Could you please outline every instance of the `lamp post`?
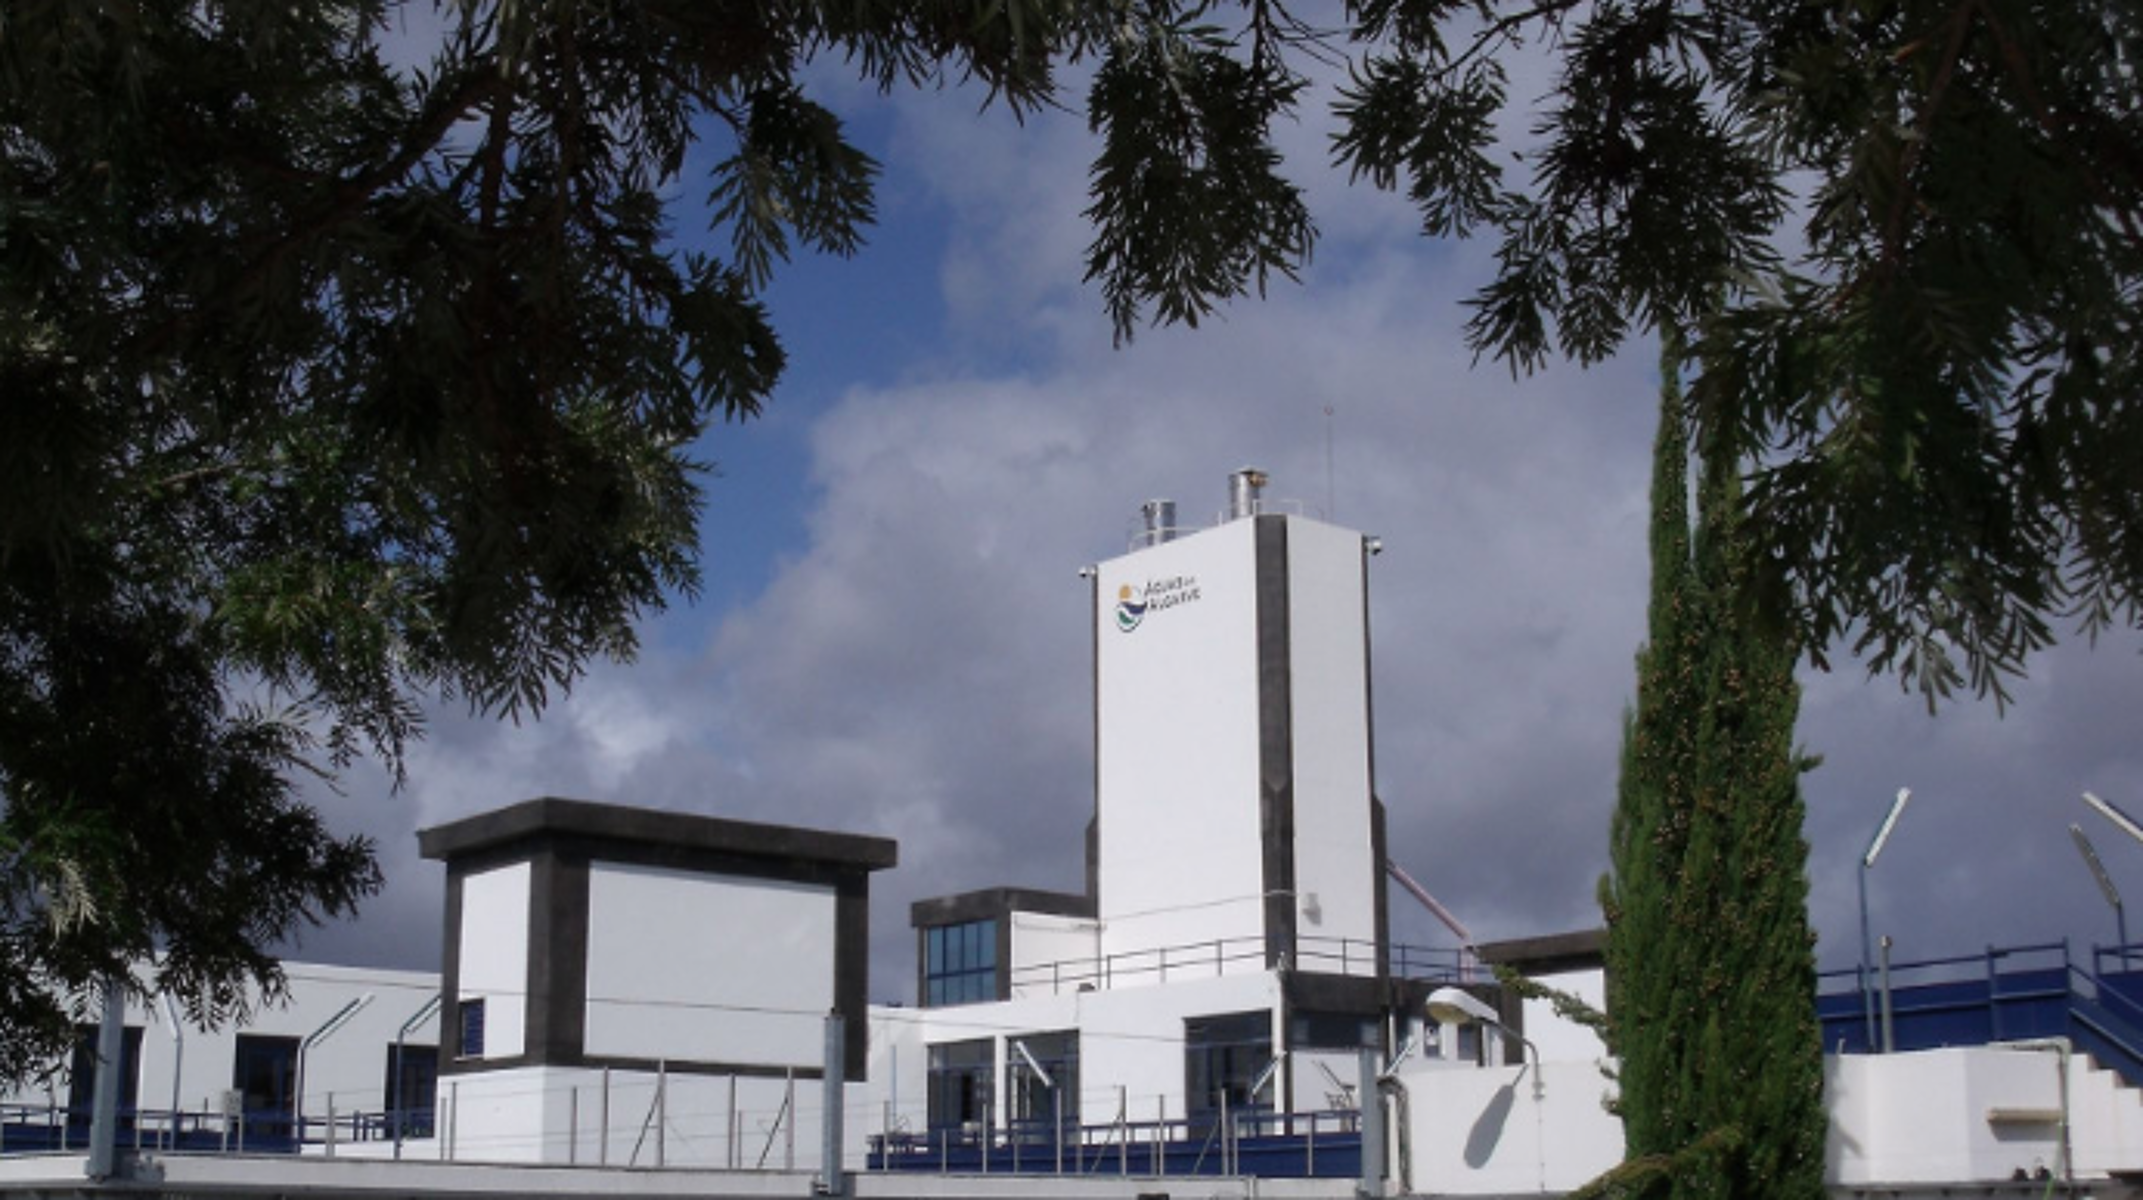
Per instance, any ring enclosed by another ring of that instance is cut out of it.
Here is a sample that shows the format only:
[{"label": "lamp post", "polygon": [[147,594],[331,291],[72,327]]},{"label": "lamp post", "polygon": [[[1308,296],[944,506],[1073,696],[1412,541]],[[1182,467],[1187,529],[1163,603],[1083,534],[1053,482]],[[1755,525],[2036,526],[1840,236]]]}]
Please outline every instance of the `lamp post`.
[{"label": "lamp post", "polygon": [[[2143,842],[2143,826],[2119,808],[2089,791],[2084,791],[2081,795],[2085,803],[2097,811],[2122,831],[2139,842]],[[2122,944],[2121,957],[2123,971],[2127,964],[2125,923],[2119,899],[2110,880],[2096,860],[2096,856],[2087,852],[2087,859],[2091,864],[2102,889],[2116,909],[2117,917],[2121,922],[2120,940]],[[2080,848],[2087,844],[2083,839],[2083,835],[2072,826],[2072,835],[2076,837]]]},{"label": "lamp post", "polygon": [[1537,1046],[1522,1034],[1503,1025],[1498,1013],[1478,997],[1459,988],[1444,985],[1432,991],[1424,1003],[1428,1016],[1439,1022],[1459,1025],[1478,1024],[1490,1026],[1518,1039],[1532,1056],[1537,1189],[1544,1195],[1548,1192],[1547,1136],[1545,1131],[1543,1062]]},{"label": "lamp post", "polygon": [[1498,1013],[1477,996],[1456,987],[1444,986],[1432,991],[1424,1004],[1429,1017],[1441,1023],[1460,1025],[1480,1024],[1492,1027],[1509,1036],[1517,1038],[1532,1054],[1534,1069],[1534,1093],[1537,1100],[1543,1092],[1544,1085],[1541,1074],[1541,1057],[1536,1045],[1521,1033],[1503,1024]]},{"label": "lamp post", "polygon": [[1876,1046],[1875,1031],[1874,999],[1868,980],[1873,955],[1867,894],[1867,876],[1894,830],[1911,794],[1910,788],[1901,787],[1887,813],[1861,858],[1857,875],[1860,925],[1861,929],[1861,958],[1859,966],[1859,979],[1864,1011],[1864,1029],[1867,1044],[1871,1050]]},{"label": "lamp post", "polygon": [[2098,856],[2093,845],[2079,825],[2072,823],[2068,828],[2072,838],[2103,894],[2115,912],[2119,951],[2123,971],[2126,969],[2126,948],[2128,941],[2125,925],[2125,912],[2120,894]]}]

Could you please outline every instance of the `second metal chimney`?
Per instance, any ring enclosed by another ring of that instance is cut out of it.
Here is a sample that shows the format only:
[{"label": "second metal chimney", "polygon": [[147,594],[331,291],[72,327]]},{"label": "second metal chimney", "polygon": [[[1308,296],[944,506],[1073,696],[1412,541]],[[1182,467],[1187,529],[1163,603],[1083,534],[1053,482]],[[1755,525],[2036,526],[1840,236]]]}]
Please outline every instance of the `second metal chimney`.
[{"label": "second metal chimney", "polygon": [[1176,503],[1168,499],[1151,499],[1139,506],[1142,524],[1138,545],[1144,546],[1158,545],[1172,540],[1177,536]]},{"label": "second metal chimney", "polygon": [[1229,521],[1256,515],[1260,511],[1262,490],[1268,481],[1268,476],[1262,470],[1252,467],[1243,467],[1229,475],[1229,505],[1227,514]]}]

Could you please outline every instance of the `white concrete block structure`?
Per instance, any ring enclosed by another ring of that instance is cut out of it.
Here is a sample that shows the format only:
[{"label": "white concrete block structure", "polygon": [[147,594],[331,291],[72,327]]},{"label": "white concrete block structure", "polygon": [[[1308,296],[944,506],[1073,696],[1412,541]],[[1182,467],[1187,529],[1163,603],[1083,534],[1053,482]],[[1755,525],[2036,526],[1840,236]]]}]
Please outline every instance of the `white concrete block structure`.
[{"label": "white concrete block structure", "polygon": [[450,1157],[499,1161],[759,1166],[778,1142],[781,1162],[812,1146],[824,1106],[808,1083],[825,1075],[827,1018],[837,1015],[851,1028],[840,1071],[860,1080],[870,1053],[864,1031],[869,873],[894,864],[895,846],[880,839],[545,797],[419,832],[422,853],[447,864],[440,1118]]},{"label": "white concrete block structure", "polygon": [[1263,473],[1247,468],[1232,476],[1229,506],[1214,526],[1189,533],[1175,528],[1171,502],[1148,503],[1145,526],[1128,552],[1084,571],[1092,587],[1095,785],[1085,893],[1067,895],[1005,887],[916,902],[919,1010],[874,1011],[871,1129],[940,1150],[1046,1129],[1138,1124],[1154,1136],[1196,1141],[1226,1114],[1282,1126],[1315,1113],[1352,1128],[1362,1046],[1384,1053],[1421,1034],[1419,1004],[1431,983],[1395,976],[1390,965],[1383,820],[1373,773],[1367,572],[1374,545],[1361,534],[1265,502]]}]

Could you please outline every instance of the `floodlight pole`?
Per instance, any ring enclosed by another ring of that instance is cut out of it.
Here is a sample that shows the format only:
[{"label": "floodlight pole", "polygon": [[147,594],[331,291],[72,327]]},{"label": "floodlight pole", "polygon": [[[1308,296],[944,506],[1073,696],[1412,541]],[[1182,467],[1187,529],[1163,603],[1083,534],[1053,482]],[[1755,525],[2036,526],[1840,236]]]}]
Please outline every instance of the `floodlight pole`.
[{"label": "floodlight pole", "polygon": [[1902,787],[1860,860],[1857,874],[1861,941],[1861,956],[1859,966],[1859,985],[1863,1000],[1865,1040],[1871,1051],[1877,1045],[1874,999],[1869,980],[1873,951],[1867,894],[1867,875],[1893,832],[1911,794],[1910,789]]},{"label": "floodlight pole", "polygon": [[[2115,907],[2121,945],[2121,967],[2126,970],[2128,961],[2124,911],[2113,885],[2080,829],[2072,824],[2072,833],[2110,903]],[[2088,791],[2084,791],[2081,797],[2086,803],[2131,837],[2143,843],[2143,830],[2133,818],[2109,802]]]}]

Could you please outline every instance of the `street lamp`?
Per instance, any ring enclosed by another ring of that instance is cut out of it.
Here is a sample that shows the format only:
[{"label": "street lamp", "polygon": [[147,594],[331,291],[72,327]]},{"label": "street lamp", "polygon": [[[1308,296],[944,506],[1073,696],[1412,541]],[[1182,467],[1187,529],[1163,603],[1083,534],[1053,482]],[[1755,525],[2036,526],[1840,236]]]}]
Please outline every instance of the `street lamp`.
[{"label": "street lamp", "polygon": [[1497,1012],[1477,996],[1456,987],[1446,986],[1435,989],[1427,998],[1425,1005],[1428,1016],[1437,1022],[1462,1026],[1474,1024],[1487,1025],[1517,1039],[1532,1052],[1534,1068],[1534,1093],[1536,1100],[1543,1094],[1544,1086],[1541,1071],[1541,1058],[1537,1047],[1521,1033],[1506,1026]]},{"label": "street lamp", "polygon": [[1901,787],[1882,822],[1861,858],[1857,876],[1862,948],[1859,969],[1859,980],[1864,1010],[1864,1027],[1867,1044],[1871,1050],[1876,1046],[1875,1032],[1874,999],[1868,980],[1873,956],[1867,895],[1867,875],[1892,834],[1911,795],[1910,788]]},{"label": "street lamp", "polygon": [[2139,842],[2143,842],[2143,827],[2116,806],[2088,791],[2081,793],[2084,801],[2099,812],[2120,829]]},{"label": "street lamp", "polygon": [[[2082,799],[2122,831],[2138,841],[2143,843],[2143,826],[2119,808],[2089,791],[2083,791]],[[2110,902],[2114,904],[2118,917],[2123,911],[2109,878],[2091,855],[2095,873]],[[2127,963],[2126,947],[2128,942],[2123,921],[2120,937],[2122,945],[2121,956],[2122,969],[2126,971]],[[2076,833],[2080,847],[2082,834]]]},{"label": "street lamp", "polygon": [[2116,916],[2119,952],[2121,957],[2122,969],[2126,969],[2126,948],[2128,941],[2125,926],[2125,911],[2119,892],[2100,860],[2090,840],[2079,825],[2072,823],[2069,827],[2071,837]]}]

